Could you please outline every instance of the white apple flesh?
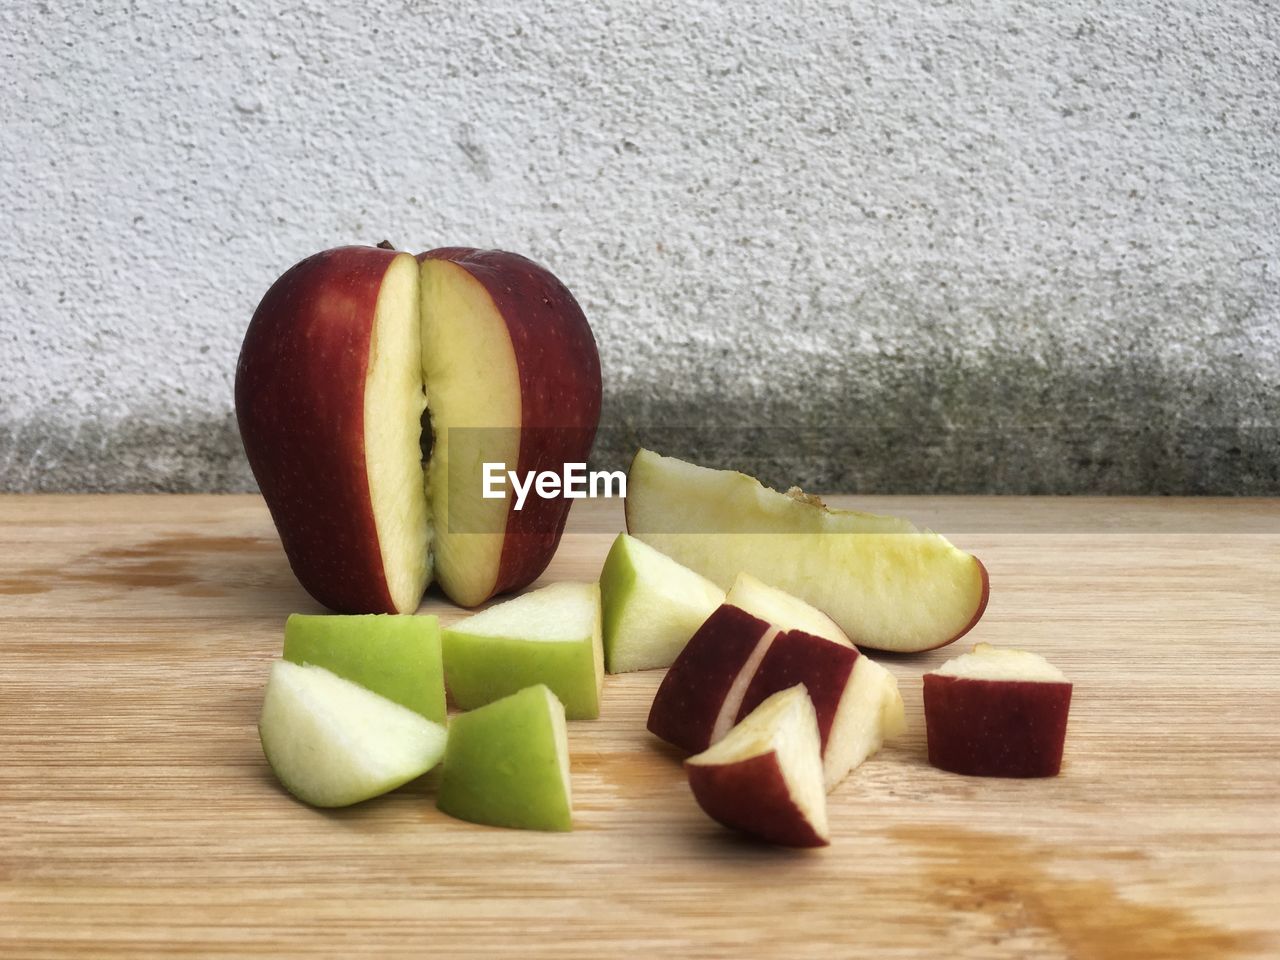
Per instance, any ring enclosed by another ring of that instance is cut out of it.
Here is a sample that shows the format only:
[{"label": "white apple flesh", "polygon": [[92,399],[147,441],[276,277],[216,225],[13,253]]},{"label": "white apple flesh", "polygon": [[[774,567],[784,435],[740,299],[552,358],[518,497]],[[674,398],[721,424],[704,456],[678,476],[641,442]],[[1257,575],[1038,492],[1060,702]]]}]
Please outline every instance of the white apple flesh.
[{"label": "white apple flesh", "polygon": [[774,624],[783,630],[800,630],[845,646],[853,646],[851,641],[834,621],[824,613],[799,598],[767,584],[746,572],[738,574],[724,601]]},{"label": "white apple flesh", "polygon": [[817,499],[794,489],[785,494],[764,487],[754,478],[732,471],[713,470],[641,449],[629,470],[626,512],[628,532],[727,589],[743,571],[800,598],[827,614],[858,647],[904,652],[925,650],[951,643],[974,627],[986,607],[989,580],[981,562],[935,533],[919,530],[907,521],[844,510],[830,510]]},{"label": "white apple flesh", "polygon": [[430,770],[443,756],[446,740],[445,727],[318,666],[305,666],[281,660],[272,664],[259,722],[259,732],[265,756],[282,785],[300,800],[317,807],[338,807],[354,804],[388,792]]}]

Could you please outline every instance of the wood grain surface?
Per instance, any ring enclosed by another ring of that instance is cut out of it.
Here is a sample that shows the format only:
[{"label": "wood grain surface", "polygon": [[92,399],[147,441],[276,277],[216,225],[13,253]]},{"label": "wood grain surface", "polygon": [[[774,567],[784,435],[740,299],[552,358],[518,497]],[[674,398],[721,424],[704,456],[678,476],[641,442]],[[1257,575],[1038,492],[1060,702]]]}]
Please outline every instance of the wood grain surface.
[{"label": "wood grain surface", "polygon": [[[274,784],[254,730],[268,662],[279,654],[286,614],[318,609],[294,582],[258,497],[0,497],[0,958],[193,956],[842,957],[1232,958],[1280,956],[1280,504],[1274,501],[860,498],[858,505],[926,520],[981,556],[991,571],[992,598],[985,620],[957,646],[917,656],[879,657],[901,679],[911,733],[857,770],[831,797],[832,847],[803,853],[761,847],[724,833],[694,806],[674,755],[643,730],[658,672],[608,678],[602,719],[570,725],[576,831],[566,836],[509,831],[454,822],[434,809],[432,775],[377,801],[336,813],[301,806]],[[964,778],[932,770],[925,761],[920,674],[979,639],[1044,653],[1076,682],[1063,774],[1056,779],[1024,782]],[[547,579],[594,579],[621,518],[614,504],[580,504]],[[433,596],[424,607],[450,621],[462,614]]]}]

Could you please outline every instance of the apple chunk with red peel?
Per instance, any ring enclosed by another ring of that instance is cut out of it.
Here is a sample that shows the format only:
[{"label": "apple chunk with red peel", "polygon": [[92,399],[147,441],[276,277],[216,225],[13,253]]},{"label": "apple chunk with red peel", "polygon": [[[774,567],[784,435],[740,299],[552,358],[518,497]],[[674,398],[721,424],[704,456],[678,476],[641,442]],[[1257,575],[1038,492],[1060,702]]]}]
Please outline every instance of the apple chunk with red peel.
[{"label": "apple chunk with red peel", "polygon": [[739,722],[773,694],[801,683],[807,690],[815,711],[822,748],[825,789],[830,791],[861,763],[880,749],[884,740],[901,734],[905,729],[904,707],[896,679],[890,672],[853,648],[797,629],[778,635],[759,664],[739,708]]},{"label": "apple chunk with red peel", "polygon": [[[508,487],[503,498],[485,499],[480,473],[484,462],[500,463],[522,475],[585,460],[594,438],[601,397],[598,353],[587,321],[569,291],[545,269],[516,254],[458,248],[435,250],[418,258],[374,247],[343,247],[308,258],[287,271],[266,293],[251,322],[240,354],[235,387],[237,417],[245,450],[299,583],[322,604],[341,613],[407,613],[415,611],[433,572],[450,599],[466,607],[532,582],[551,561],[572,500],[531,496],[518,512]],[[428,405],[433,436],[423,444],[423,410]]]},{"label": "apple chunk with red peel", "polygon": [[826,846],[830,843],[818,726],[814,708],[802,684],[769,696],[709,749],[684,761],[685,770],[695,799],[707,814],[724,825],[774,844],[798,847]]},{"label": "apple chunk with red peel", "polygon": [[996,648],[978,643],[972,652],[945,662],[938,670],[925,674],[923,687],[929,762],[939,769],[966,775],[1026,778],[1056,776],[1060,770],[1073,684],[1044,658],[1028,651]]},{"label": "apple chunk with red peel", "polygon": [[746,572],[738,574],[726,597],[726,602],[777,625],[784,630],[800,630],[848,647],[854,645],[836,623],[824,613],[801,599],[769,585]]},{"label": "apple chunk with red peel", "polygon": [[650,732],[669,743],[690,752],[702,751],[726,734],[737,718],[739,707],[758,666],[778,632],[778,628],[728,604],[718,607],[687,643],[665,675],[652,704],[647,723]]},{"label": "apple chunk with red peel", "polygon": [[795,489],[785,494],[766,488],[753,478],[737,472],[709,469],[642,449],[637,453],[628,476],[626,511],[628,532],[726,589],[742,571],[799,597],[825,613],[858,646],[905,653],[947,645],[972,629],[985,609],[989,590],[986,570],[980,562],[939,535],[918,529],[906,520],[827,508],[822,502]]}]

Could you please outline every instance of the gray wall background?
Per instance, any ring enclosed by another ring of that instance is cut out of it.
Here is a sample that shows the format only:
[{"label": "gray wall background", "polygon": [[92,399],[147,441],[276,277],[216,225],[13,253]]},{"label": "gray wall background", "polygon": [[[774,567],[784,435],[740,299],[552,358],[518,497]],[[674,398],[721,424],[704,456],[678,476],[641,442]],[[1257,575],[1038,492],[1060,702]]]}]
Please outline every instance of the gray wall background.
[{"label": "gray wall background", "polygon": [[608,393],[598,463],[625,462],[637,440],[828,490],[1280,493],[1280,11],[1271,0],[992,2],[740,3],[699,1],[577,4],[381,2],[344,10],[337,5],[240,2],[17,3],[0,7],[3,227],[0,240],[0,488],[11,490],[252,490],[234,426],[230,388],[241,335],[259,296],[289,264],[325,246],[388,239],[409,250],[451,243],[512,248],[550,265],[578,295],[600,340]]}]

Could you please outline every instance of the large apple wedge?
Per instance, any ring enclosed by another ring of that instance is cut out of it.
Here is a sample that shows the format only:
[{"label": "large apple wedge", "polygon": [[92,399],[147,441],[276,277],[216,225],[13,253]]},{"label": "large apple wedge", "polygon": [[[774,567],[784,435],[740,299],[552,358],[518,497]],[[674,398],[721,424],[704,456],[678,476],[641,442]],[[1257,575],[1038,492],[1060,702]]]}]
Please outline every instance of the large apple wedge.
[{"label": "large apple wedge", "polygon": [[559,582],[494,605],[444,630],[443,654],[446,685],[458,708],[472,710],[536,684],[546,684],[560,701],[569,720],[593,719],[599,715],[603,675],[600,592],[596,583]]},{"label": "large apple wedge", "polygon": [[558,831],[572,830],[571,781],[565,714],[561,704],[546,686],[537,685],[452,719],[437,798],[437,808],[453,817],[475,823],[512,828]]},{"label": "large apple wedge", "polygon": [[427,772],[443,757],[447,730],[421,715],[317,666],[304,666],[282,660],[273,663],[259,722],[260,739],[267,759],[283,786],[301,800],[317,807],[347,806],[383,794]]},{"label": "large apple wedge", "polygon": [[570,291],[546,269],[514,253],[443,247],[422,255],[422,369],[435,444],[426,473],[430,512],[435,519],[434,553],[437,579],[445,593],[459,605],[474,606],[493,596],[534,582],[549,563],[563,532],[571,499],[531,495],[519,511],[509,486],[504,497],[484,498],[483,463],[499,463],[522,476],[531,471],[562,470],[564,463],[585,461],[593,443],[601,406],[600,364],[591,328]]},{"label": "large apple wedge", "polygon": [[446,705],[439,624],[435,616],[396,615],[313,615],[293,614],[286,620],[283,658],[294,663],[320,666],[439,723],[446,721]]},{"label": "large apple wedge", "polygon": [[759,664],[779,631],[777,627],[726,603],[719,607],[690,639],[666,673],[653,700],[647,723],[650,732],[669,743],[690,752],[703,750],[724,736],[736,721],[740,705]]},{"label": "large apple wedge", "polygon": [[428,546],[428,517],[419,438],[425,401],[421,375],[420,270],[414,257],[372,247],[345,247],[314,255],[291,268],[269,289],[253,316],[241,350],[235,385],[237,419],[248,459],[299,582],[320,604],[342,613],[413,612],[431,576]]},{"label": "large apple wedge", "polygon": [[600,409],[600,363],[588,323],[569,291],[545,269],[516,254],[448,247],[415,257],[374,247],[343,247],[308,258],[287,271],[262,298],[246,334],[236,374],[236,411],[246,453],[299,582],[317,601],[340,613],[411,613],[434,574],[451,600],[468,607],[535,580],[553,555],[572,501],[568,497],[531,495],[520,510],[509,487],[487,498],[481,465],[494,462],[521,476],[586,460],[592,443]]},{"label": "large apple wedge", "polygon": [[904,707],[895,676],[852,646],[794,629],[776,637],[761,661],[739,707],[739,723],[773,694],[801,683],[806,689],[813,704],[821,741],[825,787],[829,792],[852,770],[880,749],[885,738],[900,735],[905,729]]},{"label": "large apple wedge", "polygon": [[618,535],[609,552],[600,576],[603,612],[603,637],[606,669],[612,674],[670,666],[690,638],[725,599],[725,592],[700,575],[682,566],[641,541],[624,533]]},{"label": "large apple wedge", "polygon": [[829,841],[823,771],[815,712],[803,685],[774,693],[709,749],[685,760],[685,769],[693,795],[705,812],[718,822],[768,842],[795,847],[825,846]]},{"label": "large apple wedge", "polygon": [[800,598],[827,614],[855,644],[875,649],[906,652],[935,648],[956,640],[975,625],[986,606],[989,582],[983,564],[939,535],[918,529],[905,520],[828,508],[818,500],[795,489],[785,494],[766,488],[753,478],[737,472],[709,469],[641,449],[634,458],[628,478],[626,510],[628,532],[726,589],[742,571]]},{"label": "large apple wedge", "polygon": [[1021,650],[998,649],[986,644],[976,644],[972,652],[947,661],[938,670],[925,674],[923,687],[929,761],[936,768],[965,775],[1025,778],[1055,776],[1060,771],[1073,686],[1061,672],[1040,655]]}]

